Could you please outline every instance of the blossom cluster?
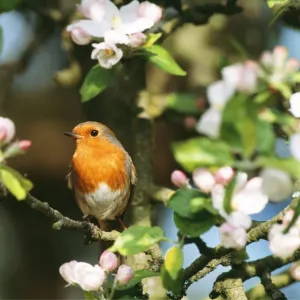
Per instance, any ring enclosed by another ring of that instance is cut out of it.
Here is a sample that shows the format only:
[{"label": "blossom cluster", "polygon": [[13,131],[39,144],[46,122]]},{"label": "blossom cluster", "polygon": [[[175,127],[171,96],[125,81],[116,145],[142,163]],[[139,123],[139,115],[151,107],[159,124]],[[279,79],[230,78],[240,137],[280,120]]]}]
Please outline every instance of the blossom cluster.
[{"label": "blossom cluster", "polygon": [[[223,110],[228,101],[238,92],[253,94],[258,91],[259,86],[261,82],[266,82],[271,89],[277,89],[282,83],[291,81],[292,76],[297,72],[300,66],[300,62],[294,58],[287,59],[287,49],[282,46],[276,46],[272,52],[268,51],[264,52],[258,62],[250,60],[243,63],[238,63],[224,67],[221,71],[222,79],[207,86],[207,98],[210,106],[208,110],[204,112],[200,119],[195,126],[196,129],[199,133],[204,134],[212,138],[219,138]],[[300,108],[299,101],[295,100],[299,98],[299,93],[290,97],[291,111],[294,116],[300,117]]]},{"label": "blossom cluster", "polygon": [[117,269],[113,286],[112,290],[117,286],[121,286],[126,284],[132,279],[134,275],[134,271],[131,267],[124,264],[119,266],[119,261],[117,256],[113,253],[107,250],[102,253],[99,260],[99,263],[94,266],[90,264],[83,262],[78,262],[74,260],[63,264],[59,269],[60,274],[63,278],[68,284],[67,286],[72,285],[78,286],[83,290],[89,292],[97,292],[105,294],[109,293],[108,288],[107,281],[109,274]]},{"label": "blossom cluster", "polygon": [[0,146],[2,150],[0,157],[0,162],[3,162],[5,159],[21,154],[31,146],[31,141],[27,140],[16,141],[12,142],[15,136],[16,131],[14,122],[10,119],[8,118],[0,117]]},{"label": "blossom cluster", "polygon": [[94,47],[90,58],[98,60],[100,66],[107,69],[111,68],[120,61],[123,56],[126,49],[135,48],[140,46],[145,42],[147,37],[143,32],[152,27],[162,18],[162,9],[158,6],[147,1],[140,3],[136,0],[134,0],[128,4],[123,6],[119,9],[111,0],[83,0],[78,7],[79,12],[87,19],[77,21],[67,27],[74,42],[80,45],[88,44],[93,41],[98,42],[91,45]]}]

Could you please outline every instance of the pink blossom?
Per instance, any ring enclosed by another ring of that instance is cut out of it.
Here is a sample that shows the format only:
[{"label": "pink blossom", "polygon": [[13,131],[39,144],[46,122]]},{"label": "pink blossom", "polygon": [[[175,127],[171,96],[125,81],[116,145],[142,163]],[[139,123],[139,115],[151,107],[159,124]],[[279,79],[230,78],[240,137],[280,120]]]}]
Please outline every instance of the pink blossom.
[{"label": "pink blossom", "polygon": [[224,248],[233,248],[239,250],[243,248],[246,244],[247,240],[247,233],[245,229],[241,227],[237,227],[229,223],[223,223],[219,229],[221,242]]},{"label": "pink blossom", "polygon": [[208,170],[203,168],[199,168],[193,171],[193,179],[198,188],[205,193],[210,193],[212,189],[216,182],[214,177],[212,173]]},{"label": "pink blossom", "polygon": [[100,266],[105,270],[109,271],[110,272],[114,270],[118,267],[119,263],[118,258],[113,252],[109,252],[108,250],[105,250],[102,254],[99,261]]},{"label": "pink blossom", "polygon": [[300,233],[297,227],[293,226],[285,235],[284,231],[286,228],[286,226],[282,224],[274,224],[271,228],[269,232],[268,238],[269,240],[269,246],[271,251],[274,255],[284,259],[289,257],[293,255],[293,254],[297,249],[300,245]]},{"label": "pink blossom", "polygon": [[26,150],[31,147],[32,143],[30,140],[22,140],[18,142],[17,141],[17,145],[19,149],[24,151],[25,150]]},{"label": "pink blossom", "polygon": [[128,283],[134,276],[134,270],[129,266],[122,264],[118,269],[116,277],[116,281],[117,281],[119,285],[124,285]]},{"label": "pink blossom", "polygon": [[218,169],[214,174],[215,179],[216,183],[223,185],[227,185],[232,179],[234,175],[234,171],[232,167],[226,166],[228,167],[223,167]]},{"label": "pink blossom", "polygon": [[154,4],[149,2],[150,1],[145,1],[140,4],[138,11],[139,16],[150,20],[154,22],[152,23],[157,23],[162,17],[162,9],[158,6]]},{"label": "pink blossom", "polygon": [[240,63],[228,66],[222,69],[222,74],[223,78],[229,85],[233,86],[236,90],[248,92],[254,92],[257,86],[258,66],[255,62],[251,61],[248,61],[244,63]]},{"label": "pink blossom", "polygon": [[185,173],[179,170],[176,170],[172,172],[171,177],[171,181],[174,185],[178,187],[182,187],[186,185],[187,179],[187,177]]},{"label": "pink blossom", "polygon": [[71,284],[75,283],[75,279],[73,274],[75,265],[79,262],[76,261],[74,260],[67,263],[65,263],[59,268],[59,272],[63,278],[67,283]]},{"label": "pink blossom", "polygon": [[15,132],[15,125],[13,121],[12,120],[8,118],[0,117],[0,142],[7,143],[8,143],[14,138]]},{"label": "pink blossom", "polygon": [[85,32],[82,28],[74,26],[71,30],[71,35],[72,39],[76,44],[81,45],[85,45],[91,42],[91,36]]}]

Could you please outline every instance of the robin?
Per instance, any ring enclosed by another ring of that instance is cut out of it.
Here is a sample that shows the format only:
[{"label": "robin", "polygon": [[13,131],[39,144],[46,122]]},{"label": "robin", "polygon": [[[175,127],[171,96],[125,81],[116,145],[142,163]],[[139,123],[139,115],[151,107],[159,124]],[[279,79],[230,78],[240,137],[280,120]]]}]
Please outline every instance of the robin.
[{"label": "robin", "polygon": [[85,216],[93,216],[97,219],[102,230],[107,230],[107,222],[118,219],[124,229],[125,227],[120,217],[123,215],[130,200],[133,195],[133,190],[137,180],[135,167],[132,162],[131,158],[122,145],[111,130],[101,123],[88,121],[78,125],[70,132],[65,132],[66,135],[74,139],[76,147],[69,169],[67,176],[68,187],[74,190],[75,199],[81,210]]}]

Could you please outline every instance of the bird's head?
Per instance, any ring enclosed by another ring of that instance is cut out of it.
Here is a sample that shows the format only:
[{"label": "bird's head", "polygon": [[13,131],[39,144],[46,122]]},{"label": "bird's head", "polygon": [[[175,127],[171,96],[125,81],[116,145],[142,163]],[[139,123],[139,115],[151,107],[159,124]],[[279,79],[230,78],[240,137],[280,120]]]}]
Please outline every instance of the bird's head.
[{"label": "bird's head", "polygon": [[89,122],[80,123],[70,132],[63,133],[69,137],[73,138],[77,146],[81,145],[96,146],[101,146],[101,144],[108,142],[116,145],[117,146],[121,146],[115,135],[109,128],[102,124],[97,122],[93,122],[89,121]]}]

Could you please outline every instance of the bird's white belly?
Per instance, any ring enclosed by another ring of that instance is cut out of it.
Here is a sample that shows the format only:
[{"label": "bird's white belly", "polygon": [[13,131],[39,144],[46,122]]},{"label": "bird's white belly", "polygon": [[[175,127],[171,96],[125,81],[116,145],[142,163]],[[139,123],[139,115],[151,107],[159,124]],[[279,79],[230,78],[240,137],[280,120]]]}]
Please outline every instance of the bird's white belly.
[{"label": "bird's white belly", "polygon": [[79,200],[78,203],[83,213],[87,215],[91,215],[95,216],[99,220],[111,220],[123,212],[127,204],[129,195],[128,194],[128,187],[121,191],[121,190],[112,191],[106,183],[101,183],[95,192],[84,194],[76,191],[76,198]]}]

